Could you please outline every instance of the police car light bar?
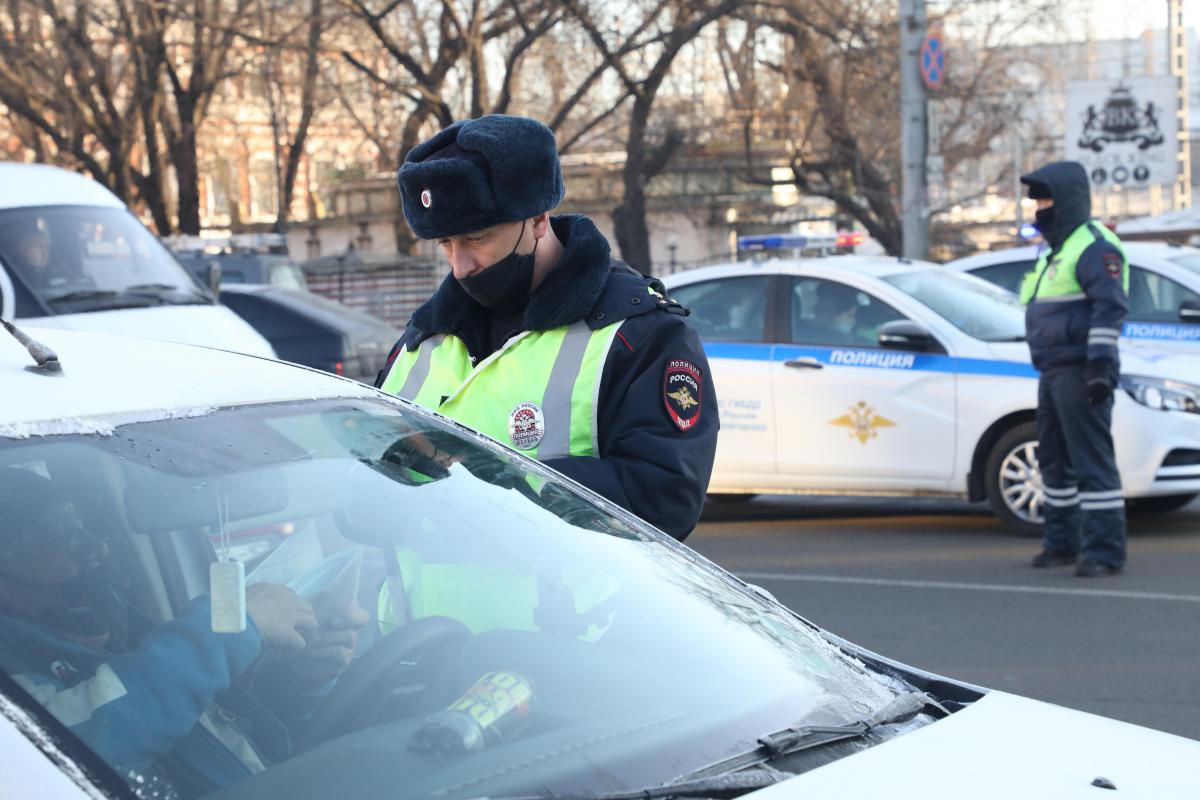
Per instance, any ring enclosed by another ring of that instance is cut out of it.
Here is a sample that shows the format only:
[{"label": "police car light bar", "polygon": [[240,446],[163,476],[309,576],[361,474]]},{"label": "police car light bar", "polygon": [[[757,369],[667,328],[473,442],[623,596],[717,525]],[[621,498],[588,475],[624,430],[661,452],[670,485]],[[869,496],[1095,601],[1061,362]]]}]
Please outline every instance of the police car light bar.
[{"label": "police car light bar", "polygon": [[776,234],[769,235],[739,236],[737,242],[739,250],[757,251],[787,249],[821,249],[838,247],[838,235],[817,235],[813,236]]}]

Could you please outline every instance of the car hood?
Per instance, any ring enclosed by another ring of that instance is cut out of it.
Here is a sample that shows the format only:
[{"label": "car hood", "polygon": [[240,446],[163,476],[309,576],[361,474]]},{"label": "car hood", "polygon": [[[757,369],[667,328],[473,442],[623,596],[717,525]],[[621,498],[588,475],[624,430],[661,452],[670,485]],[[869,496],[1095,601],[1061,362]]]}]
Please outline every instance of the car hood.
[{"label": "car hood", "polygon": [[[1135,375],[1195,383],[1200,375],[1200,356],[1177,348],[1160,346],[1122,339],[1119,344],[1122,374]],[[1028,345],[1022,342],[989,343],[989,350],[995,359],[1002,361],[1031,363]]]},{"label": "car hood", "polygon": [[755,800],[786,800],[817,797],[859,798],[872,796],[932,800],[1039,798],[1097,800],[1105,794],[1092,783],[1098,779],[1112,783],[1122,799],[1179,797],[1196,790],[1195,765],[1200,758],[1200,742],[994,690],[968,707],[939,722],[743,797]]},{"label": "car hood", "polygon": [[197,304],[100,311],[21,319],[17,321],[22,327],[39,328],[55,328],[159,340],[198,345],[252,355],[274,358],[275,354],[269,343],[256,331],[229,309],[219,305]]}]

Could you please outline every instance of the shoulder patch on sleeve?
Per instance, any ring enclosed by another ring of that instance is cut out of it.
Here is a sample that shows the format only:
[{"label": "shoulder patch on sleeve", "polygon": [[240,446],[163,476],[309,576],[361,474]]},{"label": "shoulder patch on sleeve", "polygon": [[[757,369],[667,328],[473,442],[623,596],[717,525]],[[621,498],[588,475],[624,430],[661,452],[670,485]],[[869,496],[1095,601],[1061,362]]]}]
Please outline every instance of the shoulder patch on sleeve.
[{"label": "shoulder patch on sleeve", "polygon": [[1108,251],[1102,255],[1104,267],[1108,275],[1114,279],[1120,279],[1122,274],[1123,264],[1123,259],[1120,253]]},{"label": "shoulder patch on sleeve", "polygon": [[689,360],[681,358],[668,358],[665,365],[662,391],[665,408],[673,424],[681,431],[685,432],[695,427],[700,418],[703,402],[702,386],[703,378],[703,371]]}]

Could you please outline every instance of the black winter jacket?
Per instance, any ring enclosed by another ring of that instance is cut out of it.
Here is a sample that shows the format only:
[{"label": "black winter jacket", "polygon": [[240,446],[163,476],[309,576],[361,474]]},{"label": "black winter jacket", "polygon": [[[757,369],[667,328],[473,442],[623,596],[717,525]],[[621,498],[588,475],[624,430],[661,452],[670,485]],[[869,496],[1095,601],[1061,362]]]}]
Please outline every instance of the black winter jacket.
[{"label": "black winter jacket", "polygon": [[[523,330],[549,330],[585,319],[593,331],[622,320],[601,377],[597,425],[600,456],[552,458],[544,463],[627,509],[681,541],[693,530],[700,516],[712,468],[719,426],[717,403],[704,350],[697,333],[686,320],[687,311],[666,297],[662,284],[613,259],[607,241],[591,221],[580,215],[553,217],[550,223],[565,249],[564,258],[531,295],[523,319]],[[444,332],[462,338],[475,364],[489,355],[490,319],[487,310],[475,303],[450,274],[428,302],[417,309],[375,384],[381,387],[393,360],[405,344],[411,351],[426,339]],[[692,365],[699,374],[700,404],[698,416],[685,431],[674,421],[666,380],[680,368],[679,361]],[[647,287],[657,290],[661,298],[648,293]]]},{"label": "black winter jacket", "polygon": [[1026,334],[1034,366],[1041,370],[1093,361],[1107,361],[1117,365],[1119,360],[1116,338],[1129,308],[1120,270],[1129,268],[1119,250],[1104,238],[1091,220],[1091,204],[1087,173],[1080,164],[1073,162],[1054,162],[1020,178],[1023,183],[1043,187],[1054,198],[1054,216],[1041,232],[1049,250],[1050,268],[1066,268],[1055,263],[1062,245],[1081,226],[1091,226],[1095,241],[1084,250],[1075,265],[1075,274],[1084,296],[1074,300],[1030,300],[1026,310]]}]

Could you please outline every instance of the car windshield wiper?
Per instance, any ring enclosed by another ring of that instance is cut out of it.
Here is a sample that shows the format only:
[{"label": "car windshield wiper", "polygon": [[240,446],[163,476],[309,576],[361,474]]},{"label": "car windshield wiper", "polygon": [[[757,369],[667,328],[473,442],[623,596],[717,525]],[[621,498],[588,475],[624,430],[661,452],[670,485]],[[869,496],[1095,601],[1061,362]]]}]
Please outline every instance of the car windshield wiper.
[{"label": "car windshield wiper", "polygon": [[535,795],[494,798],[490,800],[654,800],[658,798],[684,798],[693,797],[732,798],[744,793],[768,786],[784,778],[791,777],[789,773],[766,769],[754,769],[780,757],[845,740],[864,737],[877,727],[909,721],[927,708],[945,716],[950,713],[926,693],[911,692],[897,696],[868,718],[843,725],[831,726],[798,725],[771,733],[758,739],[758,746],[698,770],[675,782],[633,791],[579,795],[544,793]]},{"label": "car windshield wiper", "polygon": [[54,306],[65,304],[88,304],[87,310],[114,310],[124,308],[135,308],[168,304],[167,300],[157,295],[124,291],[89,289],[71,291],[46,298],[46,302]]},{"label": "car windshield wiper", "polygon": [[197,290],[182,286],[160,283],[145,283],[127,286],[124,292],[140,296],[151,296],[173,304],[186,304],[207,303],[211,302],[208,297]]},{"label": "car windshield wiper", "polygon": [[107,290],[86,289],[66,292],[62,294],[46,298],[46,301],[51,303],[83,301],[90,300],[111,298],[116,296],[116,292],[111,290]]}]

